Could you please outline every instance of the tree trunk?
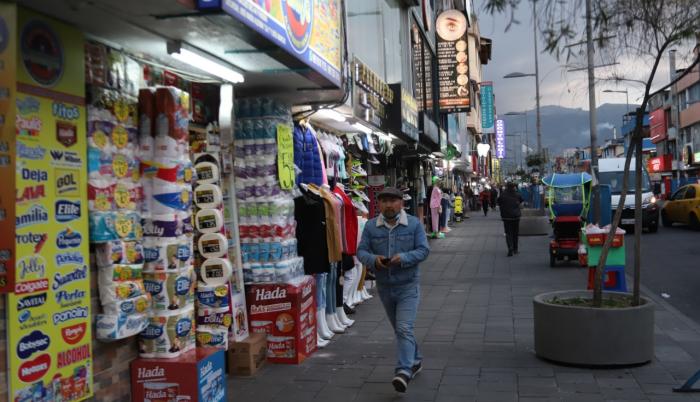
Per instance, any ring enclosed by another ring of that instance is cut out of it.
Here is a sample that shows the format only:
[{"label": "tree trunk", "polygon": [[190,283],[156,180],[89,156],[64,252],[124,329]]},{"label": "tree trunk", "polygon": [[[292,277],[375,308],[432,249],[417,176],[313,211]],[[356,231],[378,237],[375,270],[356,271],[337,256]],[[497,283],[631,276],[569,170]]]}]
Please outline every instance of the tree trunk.
[{"label": "tree trunk", "polygon": [[640,293],[641,249],[641,236],[643,229],[642,193],[642,168],[643,146],[643,140],[640,132],[636,146],[635,173],[635,215],[634,236],[635,240],[634,249],[634,276],[633,299],[633,305],[637,306],[640,302]]}]

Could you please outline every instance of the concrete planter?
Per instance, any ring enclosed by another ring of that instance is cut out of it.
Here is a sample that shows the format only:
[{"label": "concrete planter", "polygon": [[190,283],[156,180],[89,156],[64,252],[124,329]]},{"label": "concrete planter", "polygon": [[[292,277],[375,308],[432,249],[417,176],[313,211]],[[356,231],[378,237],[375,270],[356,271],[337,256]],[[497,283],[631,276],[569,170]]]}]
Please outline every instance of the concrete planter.
[{"label": "concrete planter", "polygon": [[[534,326],[535,352],[539,357],[561,363],[586,366],[606,366],[643,364],[652,360],[654,353],[654,305],[650,300],[643,298],[643,305],[626,308],[596,308],[555,305],[547,302],[555,297],[562,299],[578,297],[592,298],[592,291],[569,290],[541,294],[534,297]],[[612,295],[619,297],[630,294],[606,292],[605,297]]]},{"label": "concrete planter", "polygon": [[520,222],[520,229],[519,234],[522,236],[527,236],[548,235],[551,230],[551,225],[548,216],[544,213],[547,211],[541,211],[538,209],[523,209],[522,212]]}]

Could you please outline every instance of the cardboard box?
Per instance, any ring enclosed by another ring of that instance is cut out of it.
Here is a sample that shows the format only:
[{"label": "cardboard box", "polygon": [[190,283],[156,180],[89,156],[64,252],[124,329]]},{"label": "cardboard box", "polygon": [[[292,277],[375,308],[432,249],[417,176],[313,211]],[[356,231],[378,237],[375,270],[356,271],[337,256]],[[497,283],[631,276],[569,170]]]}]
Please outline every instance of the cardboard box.
[{"label": "cardboard box", "polygon": [[174,401],[178,400],[196,402],[227,402],[226,390],[225,357],[224,351],[212,348],[198,348],[173,359],[148,359],[138,358],[131,363],[131,389],[133,402],[154,401]]},{"label": "cardboard box", "polygon": [[233,375],[252,376],[263,367],[267,357],[267,338],[266,334],[258,333],[254,333],[244,340],[240,342],[233,342],[229,344],[229,349],[227,353],[227,360],[229,373]]},{"label": "cardboard box", "polygon": [[262,284],[246,286],[249,326],[251,333],[267,333],[267,360],[273,363],[299,364],[317,349],[315,285],[314,277],[305,276],[289,283],[279,284]]}]

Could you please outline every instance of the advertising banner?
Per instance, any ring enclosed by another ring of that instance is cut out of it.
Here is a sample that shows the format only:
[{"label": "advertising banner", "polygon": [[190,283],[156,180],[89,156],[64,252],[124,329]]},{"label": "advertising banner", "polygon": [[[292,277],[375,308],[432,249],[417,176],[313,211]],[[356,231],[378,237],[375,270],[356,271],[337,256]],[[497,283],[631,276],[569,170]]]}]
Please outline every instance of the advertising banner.
[{"label": "advertising banner", "polygon": [[14,208],[15,200],[15,157],[14,153],[15,145],[15,132],[14,128],[15,114],[16,51],[16,31],[17,9],[14,4],[0,3],[0,65],[4,66],[0,70],[0,94],[6,94],[0,97],[0,176],[4,182],[0,188],[0,233],[4,234],[0,239],[0,293],[12,292],[14,288],[15,266],[15,242],[13,234],[15,230],[15,212]]},{"label": "advertising banner", "polygon": [[495,124],[496,128],[496,157],[499,159],[504,159],[506,156],[506,132],[505,121],[501,119],[497,119]]},{"label": "advertising banner", "polygon": [[439,104],[441,111],[450,113],[457,112],[467,112],[470,106],[469,87],[468,46],[467,30],[468,26],[466,17],[461,11],[452,9],[442,12],[438,17],[436,23],[439,90]]},{"label": "advertising banner", "polygon": [[93,395],[90,308],[90,292],[86,171],[86,125],[84,99],[84,59],[82,34],[67,25],[20,9],[18,24],[18,53],[16,110],[15,227],[16,268],[14,293],[8,296],[7,316],[10,400],[38,400],[80,401]]},{"label": "advertising banner", "polygon": [[666,119],[666,113],[665,109],[661,108],[655,110],[650,113],[649,121],[650,127],[650,137],[652,142],[655,143],[661,142],[667,138]]},{"label": "advertising banner", "polygon": [[312,0],[224,0],[222,6],[224,11],[238,19],[306,64],[335,84],[340,86],[342,61],[341,57],[342,41],[341,17],[342,13],[341,0],[316,1]]},{"label": "advertising banner", "polygon": [[493,93],[493,83],[489,81],[481,83],[480,99],[481,105],[481,121],[482,133],[489,134],[494,133],[494,116]]}]

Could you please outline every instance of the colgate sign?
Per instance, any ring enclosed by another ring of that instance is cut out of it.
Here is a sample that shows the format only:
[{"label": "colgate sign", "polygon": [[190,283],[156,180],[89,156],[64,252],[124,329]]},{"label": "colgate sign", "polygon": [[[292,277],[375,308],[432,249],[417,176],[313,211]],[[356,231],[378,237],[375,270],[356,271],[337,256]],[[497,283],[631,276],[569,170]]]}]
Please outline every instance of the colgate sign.
[{"label": "colgate sign", "polygon": [[15,284],[15,294],[19,295],[32,293],[40,291],[46,291],[49,287],[49,283],[48,279],[44,278],[44,279],[35,280],[31,281],[21,282]]},{"label": "colgate sign", "polygon": [[51,366],[51,356],[48,354],[43,354],[32,360],[25,362],[19,367],[18,376],[21,381],[25,383],[32,383],[40,379],[47,373]]}]

